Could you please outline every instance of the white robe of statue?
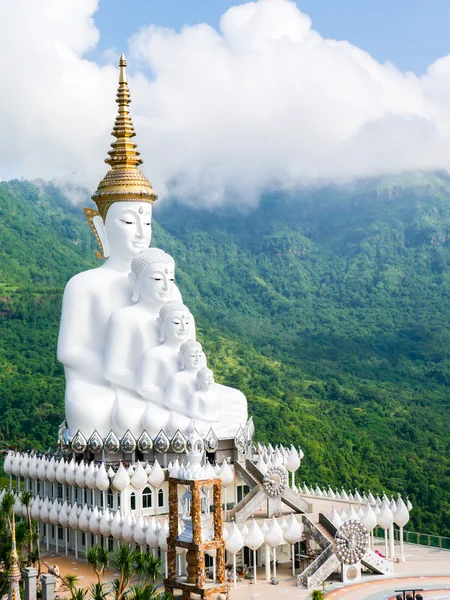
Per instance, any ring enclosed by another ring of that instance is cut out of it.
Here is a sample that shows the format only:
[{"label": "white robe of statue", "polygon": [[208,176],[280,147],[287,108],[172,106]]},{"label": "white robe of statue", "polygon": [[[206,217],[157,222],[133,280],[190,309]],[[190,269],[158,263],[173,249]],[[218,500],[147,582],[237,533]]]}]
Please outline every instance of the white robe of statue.
[{"label": "white robe of statue", "polygon": [[207,366],[206,362],[206,357],[202,349],[201,343],[190,340],[181,345],[179,355],[181,370],[174,374],[170,379],[167,385],[165,396],[165,405],[170,412],[170,416],[166,428],[168,435],[173,436],[178,429],[186,436],[191,422],[188,411],[190,398],[197,388],[196,379],[198,371]]},{"label": "white robe of statue", "polygon": [[203,368],[198,371],[196,379],[197,389],[192,395],[189,402],[189,418],[195,421],[197,431],[204,437],[211,427],[219,439],[234,437],[241,425],[247,422],[247,402],[245,397],[239,390],[215,383],[213,372],[207,368]]},{"label": "white robe of statue", "polygon": [[164,405],[166,387],[170,379],[180,368],[178,355],[181,344],[188,339],[195,339],[195,328],[193,318],[188,308],[181,303],[172,301],[162,307],[159,314],[158,323],[160,330],[160,338],[161,344],[146,351],[142,358],[138,375],[137,391],[148,402],[142,421],[143,428],[148,432],[150,436],[155,437],[166,425],[171,412]]},{"label": "white robe of statue", "polygon": [[195,421],[195,427],[199,434],[205,436],[211,427],[215,430],[214,425],[220,423],[220,410],[219,399],[215,389],[215,384],[213,372],[206,367],[199,370],[196,377],[196,385],[197,389],[193,392],[189,400],[188,409],[189,418]]},{"label": "white robe of statue", "polygon": [[141,252],[131,263],[130,281],[133,288],[133,299],[136,304],[118,310],[111,316],[106,337],[105,352],[105,376],[117,393],[112,416],[113,429],[120,438],[129,430],[137,439],[142,432],[142,419],[146,406],[146,401],[137,394],[138,371],[142,358],[147,349],[159,345],[160,329],[157,321],[161,307],[171,300],[174,287],[175,266],[172,258],[160,249],[150,248]]},{"label": "white robe of statue", "polygon": [[68,283],[64,293],[57,353],[58,360],[64,365],[66,381],[65,410],[69,432],[72,436],[79,430],[88,438],[95,429],[104,438],[112,428],[112,409],[115,399],[115,393],[104,376],[104,356],[106,332],[111,313],[132,303],[132,290],[128,277],[131,261],[139,252],[150,245],[152,206],[147,202],[116,202],[110,206],[105,221],[100,216],[94,217],[94,225],[101,240],[106,261],[102,266],[75,275]]}]

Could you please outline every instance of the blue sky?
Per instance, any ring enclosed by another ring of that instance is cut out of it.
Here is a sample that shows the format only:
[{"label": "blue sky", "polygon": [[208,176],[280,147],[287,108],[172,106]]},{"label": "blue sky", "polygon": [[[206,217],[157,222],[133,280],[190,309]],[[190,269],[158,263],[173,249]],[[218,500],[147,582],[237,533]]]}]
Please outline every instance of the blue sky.
[{"label": "blue sky", "polygon": [[[128,54],[132,110],[144,170],[160,196],[174,195],[189,202],[211,206],[229,202],[231,197],[252,206],[266,189],[290,189],[309,182],[342,181],[399,172],[450,168],[450,0],[296,0],[264,0],[251,4],[233,4],[233,0],[98,0],[31,0],[1,0],[0,54],[9,58],[0,64],[0,75],[8,84],[8,93],[0,97],[0,114],[5,114],[3,133],[9,144],[0,147],[0,178],[46,178],[94,189],[105,171],[103,159],[109,147],[111,127],[114,121],[119,52]],[[223,33],[215,32],[223,15]],[[194,27],[205,22],[209,27]]]},{"label": "blue sky", "polygon": [[[380,62],[391,61],[402,70],[409,70],[421,75],[428,65],[437,59],[450,53],[450,0],[296,0],[297,6],[311,17],[313,26],[323,37],[346,40],[367,51]],[[153,24],[179,29],[185,24],[193,25],[205,21],[217,29],[220,17],[229,7],[244,2],[225,0],[135,0],[126,4],[121,0],[100,0],[100,6],[94,20],[101,33],[99,52],[112,47],[119,52],[127,48],[127,39],[143,25]]]}]

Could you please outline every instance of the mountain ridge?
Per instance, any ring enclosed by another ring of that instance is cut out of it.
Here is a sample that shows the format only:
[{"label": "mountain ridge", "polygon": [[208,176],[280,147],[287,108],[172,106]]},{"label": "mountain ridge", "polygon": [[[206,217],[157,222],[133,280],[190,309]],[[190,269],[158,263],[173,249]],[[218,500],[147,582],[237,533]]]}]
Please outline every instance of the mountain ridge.
[{"label": "mountain ridge", "polygon": [[[245,391],[260,440],[301,444],[306,454],[299,476],[312,483],[352,486],[409,494],[415,507],[412,524],[417,531],[450,534],[449,400],[447,387],[450,380],[448,305],[450,290],[450,178],[441,172],[424,176],[392,178],[350,186],[304,189],[294,194],[267,194],[255,210],[242,215],[229,207],[220,211],[196,210],[169,201],[155,206],[153,242],[175,256],[178,284],[199,325],[199,334],[217,379]],[[3,412],[0,435],[3,442],[46,447],[53,443],[63,412],[64,380],[55,354],[62,290],[67,280],[76,272],[100,264],[94,256],[95,242],[79,207],[71,205],[54,185],[18,182],[0,183],[0,408]]]}]

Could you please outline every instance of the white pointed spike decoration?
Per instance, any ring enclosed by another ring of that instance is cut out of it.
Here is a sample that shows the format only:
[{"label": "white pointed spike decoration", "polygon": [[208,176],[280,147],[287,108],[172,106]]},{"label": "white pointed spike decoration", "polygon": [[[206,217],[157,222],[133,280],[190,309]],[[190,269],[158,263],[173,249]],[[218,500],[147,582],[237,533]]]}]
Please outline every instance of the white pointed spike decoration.
[{"label": "white pointed spike decoration", "polygon": [[235,522],[233,521],[230,531],[226,540],[226,550],[232,554],[233,558],[233,582],[235,588],[236,586],[236,554],[240,551],[244,544],[244,540],[240,531]]},{"label": "white pointed spike decoration", "polygon": [[291,514],[288,521],[287,526],[283,533],[284,539],[287,543],[291,545],[292,561],[292,573],[295,578],[295,545],[302,538],[303,530],[301,523],[297,520],[294,514]]},{"label": "white pointed spike decoration", "polygon": [[130,479],[129,475],[124,467],[122,463],[120,463],[119,468],[112,482],[113,487],[119,491],[123,491],[127,487],[130,485]]}]

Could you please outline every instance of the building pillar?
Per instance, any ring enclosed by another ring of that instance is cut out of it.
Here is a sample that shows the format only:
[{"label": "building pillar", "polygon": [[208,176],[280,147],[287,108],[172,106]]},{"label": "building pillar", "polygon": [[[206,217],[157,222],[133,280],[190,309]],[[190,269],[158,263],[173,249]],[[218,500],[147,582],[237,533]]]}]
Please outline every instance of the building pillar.
[{"label": "building pillar", "polygon": [[41,576],[42,592],[42,600],[54,600],[55,592],[55,587],[56,579],[54,575],[50,574],[45,574]]},{"label": "building pillar", "polygon": [[22,572],[22,576],[24,583],[24,600],[36,600],[37,596],[37,592],[36,587],[38,572],[34,567],[26,567]]}]

